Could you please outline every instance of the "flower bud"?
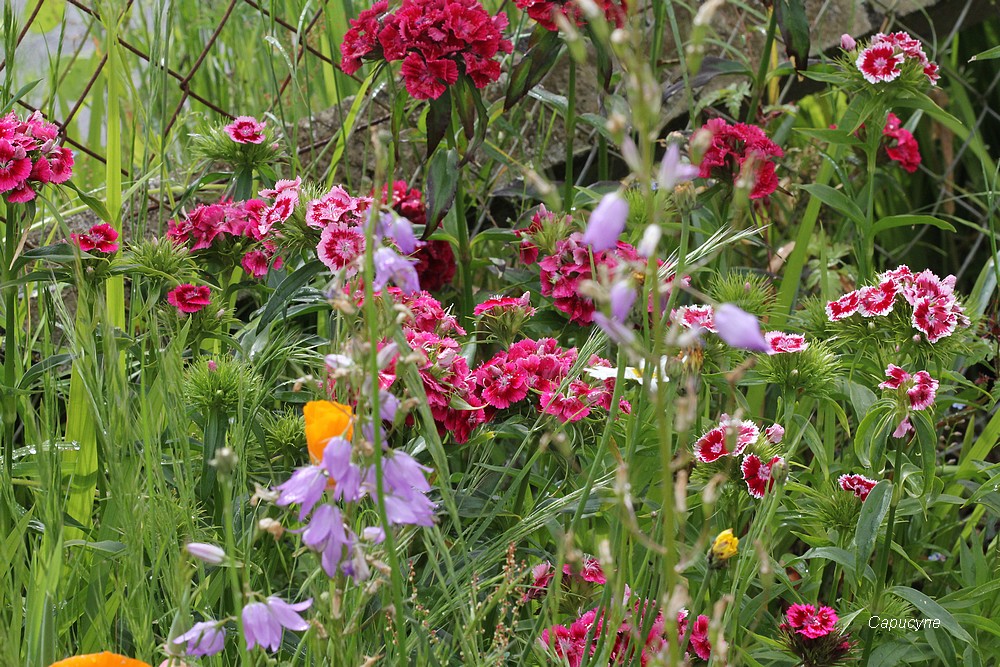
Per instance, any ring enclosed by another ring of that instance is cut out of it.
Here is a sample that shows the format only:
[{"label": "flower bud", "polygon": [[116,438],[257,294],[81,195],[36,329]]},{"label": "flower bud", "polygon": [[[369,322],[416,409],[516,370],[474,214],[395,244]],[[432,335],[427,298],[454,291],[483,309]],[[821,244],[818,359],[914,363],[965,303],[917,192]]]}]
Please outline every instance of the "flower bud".
[{"label": "flower bud", "polygon": [[710,559],[714,562],[721,563],[736,555],[738,551],[739,540],[733,533],[732,529],[726,529],[717,535],[711,548]]},{"label": "flower bud", "polygon": [[189,543],[185,546],[185,550],[193,557],[209,565],[220,565],[225,559],[226,555],[223,549],[215,545],[203,543]]}]

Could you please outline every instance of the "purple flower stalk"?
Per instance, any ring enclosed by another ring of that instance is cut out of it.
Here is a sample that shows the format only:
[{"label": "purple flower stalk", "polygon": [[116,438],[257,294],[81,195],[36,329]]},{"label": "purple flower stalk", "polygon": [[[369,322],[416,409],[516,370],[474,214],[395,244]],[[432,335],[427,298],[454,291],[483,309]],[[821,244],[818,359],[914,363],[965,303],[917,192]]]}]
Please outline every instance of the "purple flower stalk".
[{"label": "purple flower stalk", "polygon": [[281,497],[275,502],[280,506],[287,506],[293,504],[300,504],[299,521],[303,520],[307,516],[321,496],[327,485],[327,477],[322,468],[310,465],[296,470],[289,479],[277,487]]},{"label": "purple flower stalk", "polygon": [[267,647],[272,653],[277,651],[280,646],[283,629],[295,631],[306,631],[310,625],[297,613],[311,607],[312,599],[296,604],[290,604],[272,595],[264,602],[255,602],[245,606],[242,613],[243,627],[248,651],[257,646]]},{"label": "purple flower stalk", "polygon": [[604,196],[598,205],[591,214],[586,231],[582,240],[594,252],[604,251],[615,247],[621,234],[624,231],[629,212],[628,202],[616,192]]},{"label": "purple flower stalk", "polygon": [[213,655],[220,652],[224,647],[225,631],[220,622],[212,620],[200,622],[193,625],[189,631],[173,639],[172,643],[177,645],[186,644],[185,653],[190,656],[200,657]]},{"label": "purple flower stalk", "polygon": [[374,260],[376,274],[373,286],[374,290],[382,290],[390,281],[406,293],[414,293],[420,291],[418,275],[414,266],[415,262],[399,255],[390,248],[382,247],[375,251]]},{"label": "purple flower stalk", "polygon": [[768,352],[771,348],[762,334],[758,318],[734,305],[726,303],[715,309],[714,322],[719,336],[728,346],[759,352]]}]

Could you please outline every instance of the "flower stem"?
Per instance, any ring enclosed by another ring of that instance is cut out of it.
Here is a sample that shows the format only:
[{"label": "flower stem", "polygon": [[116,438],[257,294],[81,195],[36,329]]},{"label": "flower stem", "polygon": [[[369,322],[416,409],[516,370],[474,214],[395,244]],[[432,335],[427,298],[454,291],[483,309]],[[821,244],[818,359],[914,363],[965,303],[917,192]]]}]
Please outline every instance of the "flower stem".
[{"label": "flower stem", "polygon": [[254,664],[247,649],[242,616],[243,606],[243,586],[237,568],[237,554],[233,516],[233,483],[231,474],[225,474],[223,484],[223,512],[226,552],[230,561],[227,565],[228,575],[239,638],[237,642],[240,652],[241,664],[248,666]]},{"label": "flower stem", "polygon": [[[897,505],[902,493],[901,475],[902,455],[905,439],[898,439],[893,470],[893,491],[888,514],[888,520],[883,548],[879,553],[879,558],[875,583],[871,606],[872,615],[878,613],[881,608],[881,601],[888,578],[889,560],[889,553],[893,544],[894,522]],[[864,650],[861,662],[862,667],[867,667],[874,644],[875,628],[867,628],[867,633]],[[857,563],[858,567],[864,567],[865,564]]]},{"label": "flower stem", "polygon": [[[371,412],[376,483],[376,503],[378,515],[385,534],[384,544],[389,559],[392,595],[394,610],[392,616],[395,627],[398,665],[407,665],[407,642],[406,625],[403,613],[403,581],[392,529],[387,516],[383,475],[383,456],[380,425],[381,420],[378,396],[379,386],[379,372],[376,345],[380,338],[373,286],[375,275],[374,262],[375,228],[377,211],[373,208],[366,229],[366,244],[364,260],[364,318],[367,324],[370,349],[369,358],[371,378]],[[468,272],[463,277],[463,289],[468,289],[471,298],[471,284],[467,282]],[[458,228],[465,228],[464,221],[460,219]],[[456,209],[461,194],[456,192]],[[465,240],[467,247],[468,241],[466,227]]]}]

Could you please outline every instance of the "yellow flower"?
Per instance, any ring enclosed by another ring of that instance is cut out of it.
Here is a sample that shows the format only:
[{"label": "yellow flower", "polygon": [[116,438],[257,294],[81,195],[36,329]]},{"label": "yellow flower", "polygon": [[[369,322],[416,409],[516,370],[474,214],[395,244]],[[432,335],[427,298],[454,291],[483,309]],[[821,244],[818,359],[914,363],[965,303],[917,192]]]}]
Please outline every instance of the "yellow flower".
[{"label": "yellow flower", "polygon": [[342,437],[351,440],[353,432],[353,412],[352,407],[329,401],[311,401],[304,406],[305,430],[308,450],[313,463],[317,464],[321,462],[324,451],[329,440],[334,437]]},{"label": "yellow flower", "polygon": [[52,664],[51,667],[150,667],[149,663],[108,652],[104,652],[96,654],[92,654],[70,657]]},{"label": "yellow flower", "polygon": [[724,561],[737,554],[738,550],[739,539],[733,533],[732,529],[727,529],[719,534],[715,539],[712,546],[711,555],[714,560],[719,561]]}]

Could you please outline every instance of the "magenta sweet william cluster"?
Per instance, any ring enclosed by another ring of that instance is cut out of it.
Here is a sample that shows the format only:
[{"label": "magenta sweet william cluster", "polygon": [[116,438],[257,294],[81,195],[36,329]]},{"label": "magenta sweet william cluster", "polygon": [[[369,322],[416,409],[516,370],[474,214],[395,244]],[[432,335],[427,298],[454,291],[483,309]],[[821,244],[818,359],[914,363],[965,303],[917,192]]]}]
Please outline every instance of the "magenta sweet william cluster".
[{"label": "magenta sweet william cluster", "polygon": [[171,220],[166,235],[179,245],[188,245],[192,252],[211,249],[218,243],[227,244],[238,248],[243,253],[241,264],[246,273],[256,278],[262,278],[272,268],[281,268],[283,261],[281,257],[276,255],[276,239],[280,232],[280,225],[289,219],[298,204],[301,181],[297,180],[279,180],[273,188],[264,189],[259,192],[259,198],[238,202],[227,200],[214,204],[198,206],[180,220]]},{"label": "magenta sweet william cluster", "polygon": [[931,344],[953,334],[958,327],[968,327],[970,322],[954,292],[956,278],[950,275],[942,279],[929,270],[914,274],[905,264],[880,274],[875,285],[859,288],[827,304],[826,313],[832,323],[859,313],[865,318],[886,316],[892,311],[899,296],[912,308],[910,320],[913,327],[922,333]]},{"label": "magenta sweet william cluster", "polygon": [[[583,25],[585,17],[578,3],[574,0],[515,0],[515,5],[526,12],[528,16],[548,30],[553,31],[559,30],[555,19],[556,15],[561,15],[577,26]],[[605,20],[617,28],[622,27],[627,9],[627,0],[598,0],[594,3],[604,14]]]},{"label": "magenta sweet william cluster", "polygon": [[381,0],[353,20],[341,46],[343,72],[353,74],[360,68],[362,59],[383,59],[389,62],[402,61],[401,74],[408,92],[416,99],[437,99],[464,73],[478,89],[498,80],[501,70],[496,55],[512,52],[512,43],[501,35],[509,20],[503,12],[492,17],[477,0],[404,0],[400,8],[390,13],[388,0]]},{"label": "magenta sweet william cluster", "polygon": [[[669,643],[666,637],[666,622],[662,612],[658,611],[648,632],[642,637],[641,631],[645,626],[645,615],[651,611],[652,604],[648,601],[639,599],[632,603],[625,621],[615,631],[608,665],[633,664],[634,655],[638,654],[640,665],[659,664],[658,660],[667,653]],[[600,636],[606,630],[603,616],[596,607],[585,613],[568,626],[558,625],[543,631],[538,642],[571,667],[579,667],[585,658],[595,654]],[[707,660],[711,657],[711,644],[708,638],[709,618],[700,614],[691,628],[690,647],[700,659]],[[678,634],[678,643],[682,642],[688,630],[688,611],[683,609],[677,614]],[[589,646],[586,640],[590,635]]]},{"label": "magenta sweet william cluster", "polygon": [[117,251],[119,248],[118,240],[119,236],[118,232],[109,224],[105,223],[100,223],[92,226],[88,231],[81,234],[71,233],[71,239],[82,251],[87,252],[96,251],[105,254],[111,254]]},{"label": "magenta sweet william cluster", "polygon": [[817,604],[792,604],[786,612],[784,621],[779,626],[783,642],[788,649],[802,660],[803,665],[838,665],[850,654],[854,645],[847,635],[837,628],[838,616],[833,608]]},{"label": "magenta sweet william cluster", "polygon": [[[769,139],[760,127],[741,123],[730,124],[719,117],[708,121],[692,140],[697,148],[701,148],[702,158],[699,167],[699,178],[714,178],[737,184],[742,180],[747,180],[750,199],[758,199],[766,197],[775,191],[778,185],[775,159],[783,157],[783,150]],[[700,144],[707,144],[703,149]]]},{"label": "magenta sweet william cluster", "polygon": [[[389,299],[409,315],[403,326],[403,332],[411,348],[420,355],[418,370],[432,416],[441,435],[449,434],[455,444],[467,441],[473,429],[492,420],[499,410],[510,408],[533,396],[538,398],[537,411],[554,416],[564,423],[583,420],[596,408],[610,410],[615,380],[603,380],[593,384],[580,379],[569,381],[568,376],[578,357],[576,348],[563,348],[553,339],[521,339],[473,370],[461,353],[462,344],[454,337],[467,335],[454,316],[445,311],[438,300],[425,291],[408,294],[392,286],[376,294],[377,299]],[[498,317],[505,309],[523,312],[531,306],[522,298],[494,299],[489,311]],[[379,377],[381,388],[389,391],[395,383],[397,358],[393,358]],[[595,355],[590,360],[590,366],[610,366],[610,362]],[[363,293],[356,291],[353,298],[360,305],[364,302]],[[632,407],[622,399],[618,405],[627,413]]]},{"label": "magenta sweet william cluster", "polygon": [[[577,359],[577,349],[562,349],[554,339],[547,338],[538,340],[526,339],[517,342],[506,351],[500,352],[476,369],[474,374],[481,398],[486,405],[486,413],[491,418],[497,409],[504,409],[533,395],[538,395],[538,408],[540,412],[554,415],[563,423],[580,421],[588,416],[594,407],[610,410],[614,387],[614,379],[605,379],[595,386],[581,379],[566,382],[570,371]],[[590,359],[588,366],[610,367],[610,362],[594,354]],[[631,411],[630,403],[621,398],[619,408],[627,414]]]},{"label": "magenta sweet william cluster", "polygon": [[[596,308],[592,300],[580,292],[581,281],[593,279],[591,251],[583,241],[583,234],[575,232],[556,243],[554,253],[539,260],[541,293],[552,298],[556,308],[568,315],[570,320],[579,324],[591,324]],[[613,249],[593,253],[593,267],[606,267],[610,275],[622,262],[639,262],[640,258],[634,247],[627,243],[619,241]],[[526,238],[522,243],[522,258],[526,253],[530,257],[532,253],[525,245]]]},{"label": "magenta sweet william cluster", "polygon": [[60,184],[71,178],[74,161],[73,151],[57,144],[58,126],[44,120],[40,112],[36,111],[22,121],[13,111],[0,118],[0,192],[7,203],[24,203],[35,199],[37,188],[48,183]]},{"label": "magenta sweet william cluster", "polygon": [[901,167],[909,173],[915,173],[919,167],[921,160],[919,145],[911,132],[902,127],[900,119],[893,113],[889,111],[886,124],[883,130],[883,136],[894,142],[886,146],[886,152],[891,159],[899,163]]}]

